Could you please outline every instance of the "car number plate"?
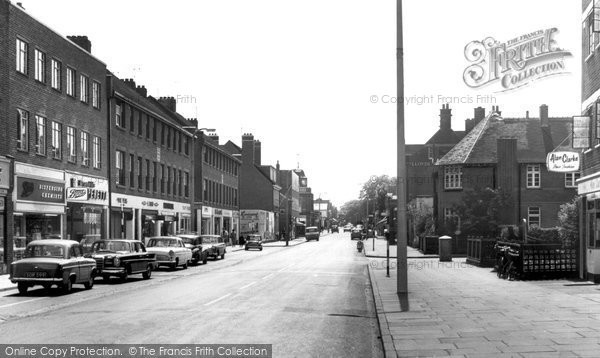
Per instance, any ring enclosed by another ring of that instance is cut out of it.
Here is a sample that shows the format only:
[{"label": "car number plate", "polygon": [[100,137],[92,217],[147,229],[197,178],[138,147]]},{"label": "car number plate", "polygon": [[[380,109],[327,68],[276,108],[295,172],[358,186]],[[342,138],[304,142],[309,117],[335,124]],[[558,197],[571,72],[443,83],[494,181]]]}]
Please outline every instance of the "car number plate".
[{"label": "car number plate", "polygon": [[47,272],[27,272],[26,275],[27,278],[46,278],[47,276]]}]

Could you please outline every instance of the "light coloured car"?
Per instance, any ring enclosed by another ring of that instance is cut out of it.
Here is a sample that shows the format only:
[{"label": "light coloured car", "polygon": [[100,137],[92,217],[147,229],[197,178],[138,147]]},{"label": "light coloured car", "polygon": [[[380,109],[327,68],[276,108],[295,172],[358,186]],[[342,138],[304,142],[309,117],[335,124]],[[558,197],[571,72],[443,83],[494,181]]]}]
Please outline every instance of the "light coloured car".
[{"label": "light coloured car", "polygon": [[53,285],[60,287],[66,293],[71,293],[73,284],[83,284],[87,290],[93,287],[96,271],[96,262],[93,258],[84,257],[81,246],[77,241],[69,240],[35,240],[28,244],[25,250],[23,259],[11,263],[11,270],[10,279],[12,283],[17,283],[19,294],[26,294],[28,288],[37,285],[42,285],[47,291]]},{"label": "light coloured car", "polygon": [[224,240],[222,236],[216,235],[210,235],[206,234],[200,236],[202,240],[202,244],[210,248],[210,252],[209,250],[208,256],[213,258],[215,260],[219,258],[224,259],[226,251],[226,245]]},{"label": "light coloured car", "polygon": [[157,266],[167,266],[174,269],[179,266],[183,266],[183,269],[187,269],[188,265],[192,259],[192,251],[186,247],[184,242],[180,237],[164,236],[159,236],[157,237],[152,237],[148,240],[148,244],[146,246],[146,251],[150,253],[156,253],[156,258]]}]

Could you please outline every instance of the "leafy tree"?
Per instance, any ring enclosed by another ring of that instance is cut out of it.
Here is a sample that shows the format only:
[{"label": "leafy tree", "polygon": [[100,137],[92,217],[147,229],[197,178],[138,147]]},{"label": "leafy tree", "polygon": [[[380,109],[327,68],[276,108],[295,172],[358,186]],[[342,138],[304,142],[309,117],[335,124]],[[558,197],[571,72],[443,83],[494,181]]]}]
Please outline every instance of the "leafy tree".
[{"label": "leafy tree", "polygon": [[364,183],[359,194],[359,198],[364,201],[369,200],[369,211],[372,212],[376,210],[383,212],[386,208],[386,199],[387,193],[393,191],[396,186],[396,178],[385,175],[379,176],[372,176],[368,181]]},{"label": "leafy tree", "polygon": [[569,202],[561,205],[558,214],[558,220],[559,224],[558,231],[558,235],[564,246],[575,246],[579,238],[579,219],[578,200],[576,196]]},{"label": "leafy tree", "polygon": [[507,193],[500,189],[482,188],[480,187],[473,190],[465,191],[462,200],[461,204],[455,207],[459,216],[461,233],[468,235],[496,236],[499,232],[500,221],[502,212],[508,210],[512,207],[510,197]]}]

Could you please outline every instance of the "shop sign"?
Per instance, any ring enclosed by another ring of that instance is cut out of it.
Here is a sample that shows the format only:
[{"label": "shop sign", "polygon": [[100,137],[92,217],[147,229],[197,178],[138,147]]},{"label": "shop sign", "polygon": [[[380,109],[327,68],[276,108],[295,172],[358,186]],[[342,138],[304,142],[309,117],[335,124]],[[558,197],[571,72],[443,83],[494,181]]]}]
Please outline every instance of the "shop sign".
[{"label": "shop sign", "polygon": [[2,160],[0,160],[0,189],[9,189],[10,185],[10,162]]},{"label": "shop sign", "polygon": [[575,152],[552,152],[547,154],[546,166],[550,172],[577,172],[580,168],[580,158],[579,153]]},{"label": "shop sign", "polygon": [[212,208],[208,207],[203,207],[202,210],[202,216],[211,217],[212,215]]},{"label": "shop sign", "polygon": [[222,210],[222,215],[226,217],[232,217],[232,211],[230,210]]},{"label": "shop sign", "polygon": [[578,195],[582,195],[598,191],[600,191],[600,177],[597,177],[581,182],[578,183]]},{"label": "shop sign", "polygon": [[83,187],[84,188],[67,188],[67,191],[66,195],[67,201],[88,201],[92,200],[97,201],[103,201],[107,200],[107,192],[105,191],[91,188],[87,188]]},{"label": "shop sign", "polygon": [[223,214],[223,210],[221,209],[215,209],[214,211],[214,215],[222,216]]},{"label": "shop sign", "polygon": [[15,189],[17,192],[17,200],[35,201],[39,202],[56,203],[64,203],[65,184],[56,182],[21,177],[17,177],[17,186]]},{"label": "shop sign", "polygon": [[158,202],[148,201],[142,201],[141,204],[143,206],[154,207],[158,207],[159,205],[159,203]]},{"label": "shop sign", "polygon": [[174,210],[174,205],[173,203],[169,203],[165,202],[164,204],[163,202],[163,209]]}]

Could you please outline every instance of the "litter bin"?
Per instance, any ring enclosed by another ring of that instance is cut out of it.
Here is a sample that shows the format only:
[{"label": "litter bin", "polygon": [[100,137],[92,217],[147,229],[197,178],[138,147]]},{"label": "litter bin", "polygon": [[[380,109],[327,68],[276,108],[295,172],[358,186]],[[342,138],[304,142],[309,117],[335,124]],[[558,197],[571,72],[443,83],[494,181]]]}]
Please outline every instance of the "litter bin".
[{"label": "litter bin", "polygon": [[449,236],[443,236],[439,237],[439,260],[440,262],[445,261],[452,261],[452,238]]}]

